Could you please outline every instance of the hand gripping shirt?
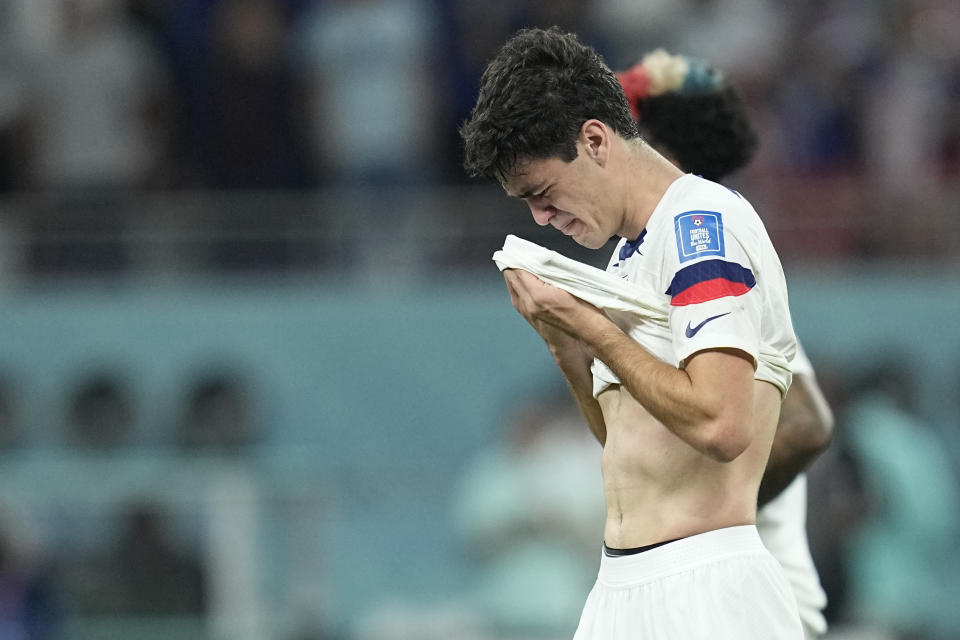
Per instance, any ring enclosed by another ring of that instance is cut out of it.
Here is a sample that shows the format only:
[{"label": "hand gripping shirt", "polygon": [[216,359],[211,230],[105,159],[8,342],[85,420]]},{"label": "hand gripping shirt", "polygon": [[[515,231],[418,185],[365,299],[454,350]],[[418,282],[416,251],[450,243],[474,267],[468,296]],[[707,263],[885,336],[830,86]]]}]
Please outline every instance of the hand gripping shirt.
[{"label": "hand gripping shirt", "polygon": [[[631,284],[646,312],[642,318],[629,312],[606,310],[607,314],[625,333],[659,359],[679,368],[698,350],[733,347],[753,357],[756,379],[773,383],[785,395],[791,381],[791,363],[797,347],[789,310],[785,279],[780,260],[758,215],[748,201],[731,189],[688,173],[671,184],[652,213],[644,231],[635,239],[620,239],[606,270]],[[609,386],[620,383],[619,378],[598,358],[592,364],[594,396]]]}]

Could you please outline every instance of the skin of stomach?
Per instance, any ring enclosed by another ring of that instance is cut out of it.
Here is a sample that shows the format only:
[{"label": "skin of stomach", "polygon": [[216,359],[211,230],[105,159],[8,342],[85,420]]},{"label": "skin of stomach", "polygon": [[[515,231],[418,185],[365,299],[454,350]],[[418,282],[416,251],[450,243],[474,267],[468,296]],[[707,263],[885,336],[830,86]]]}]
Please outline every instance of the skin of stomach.
[{"label": "skin of stomach", "polygon": [[632,548],[728,527],[756,523],[757,493],[774,437],[781,404],[781,394],[777,388],[766,382],[755,380],[752,425],[753,440],[747,449],[732,462],[719,462],[694,449],[652,416],[621,385],[614,385],[601,392],[597,399],[603,412],[607,433],[602,458],[602,469],[607,510],[605,529],[605,543],[612,548]]}]

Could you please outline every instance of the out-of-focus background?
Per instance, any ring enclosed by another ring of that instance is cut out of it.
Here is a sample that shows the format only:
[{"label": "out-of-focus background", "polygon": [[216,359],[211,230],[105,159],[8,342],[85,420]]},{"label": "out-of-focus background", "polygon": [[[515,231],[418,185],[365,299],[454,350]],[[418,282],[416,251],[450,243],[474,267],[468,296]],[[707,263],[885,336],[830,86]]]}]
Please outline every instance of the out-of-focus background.
[{"label": "out-of-focus background", "polygon": [[960,8],[955,0],[540,0],[0,0],[0,637],[5,639],[550,640],[570,637],[599,561],[602,512],[597,445],[590,441],[541,342],[513,310],[490,256],[512,232],[598,265],[606,260],[535,227],[522,203],[508,201],[497,186],[464,178],[457,129],[473,104],[479,73],[498,45],[519,26],[563,25],[597,48],[613,68],[626,68],[654,46],[705,58],[723,69],[743,90],[762,142],[756,161],[730,181],[764,216],[787,270],[796,327],[838,418],[833,446],[810,469],[809,532],[836,638],[943,640],[960,638],[960,268]]}]

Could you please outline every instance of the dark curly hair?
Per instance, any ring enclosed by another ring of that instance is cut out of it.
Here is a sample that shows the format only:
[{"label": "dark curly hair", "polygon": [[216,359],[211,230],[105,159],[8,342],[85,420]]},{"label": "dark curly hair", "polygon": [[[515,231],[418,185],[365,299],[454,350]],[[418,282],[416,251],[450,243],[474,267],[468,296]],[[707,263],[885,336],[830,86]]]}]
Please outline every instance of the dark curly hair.
[{"label": "dark curly hair", "polygon": [[742,98],[733,86],[727,85],[714,92],[691,95],[674,92],[648,97],[637,102],[640,131],[647,142],[671,156],[683,170],[716,181],[744,166],[752,159],[757,145],[757,136],[750,123]]},{"label": "dark curly hair", "polygon": [[507,41],[488,65],[482,77],[478,99],[469,119],[459,129],[465,146],[464,167],[469,175],[501,180],[516,173],[518,163],[525,160],[558,157],[569,163],[577,157],[576,140],[583,123],[592,118],[602,121],[623,138],[635,138],[639,134],[619,82],[598,53],[580,42],[574,34],[552,27],[548,29],[522,29]]}]

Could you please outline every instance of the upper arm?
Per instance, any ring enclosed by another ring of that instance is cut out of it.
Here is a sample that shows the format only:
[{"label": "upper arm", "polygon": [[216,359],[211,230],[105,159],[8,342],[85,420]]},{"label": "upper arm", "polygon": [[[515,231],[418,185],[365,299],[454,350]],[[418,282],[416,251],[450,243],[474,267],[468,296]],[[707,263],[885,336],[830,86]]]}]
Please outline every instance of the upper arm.
[{"label": "upper arm", "polygon": [[733,460],[751,444],[755,435],[753,415],[754,399],[754,364],[751,355],[736,349],[712,349],[698,352],[689,358],[684,369],[690,380],[692,393],[702,405],[705,417],[702,430],[703,446],[714,457],[721,460]]},{"label": "upper arm", "polygon": [[738,349],[719,348],[700,351],[689,358],[684,368],[691,381],[694,395],[711,400],[710,404],[717,408],[716,414],[741,415],[750,411],[754,376],[753,358],[748,354]]},{"label": "upper arm", "polygon": [[[749,355],[755,367],[760,352],[763,302],[757,283],[756,258],[748,248],[752,243],[741,240],[740,235],[747,232],[736,225],[737,216],[719,211],[687,211],[674,217],[673,241],[676,246],[665,248],[663,274],[664,293],[669,296],[669,318],[676,360],[683,363],[704,350],[723,348],[739,351]],[[705,241],[695,253],[687,250],[699,237]]]}]

